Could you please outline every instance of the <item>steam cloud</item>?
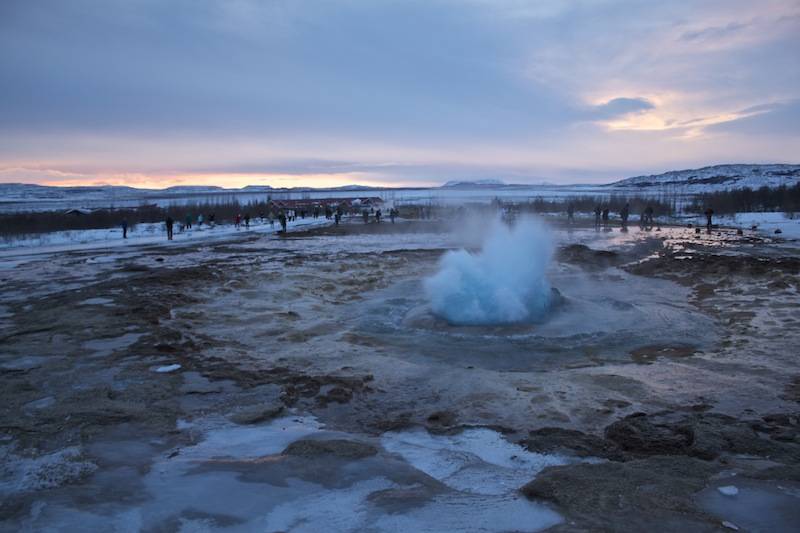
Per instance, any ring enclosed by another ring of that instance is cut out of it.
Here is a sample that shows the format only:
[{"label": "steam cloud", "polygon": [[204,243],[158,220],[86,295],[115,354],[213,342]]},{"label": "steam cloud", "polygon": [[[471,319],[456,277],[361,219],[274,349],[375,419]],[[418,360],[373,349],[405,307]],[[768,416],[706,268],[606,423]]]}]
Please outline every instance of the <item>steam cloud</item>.
[{"label": "steam cloud", "polygon": [[433,312],[456,325],[483,325],[506,324],[532,321],[542,318],[549,308],[551,299],[551,289],[545,274],[553,253],[553,245],[549,233],[543,224],[534,219],[522,219],[512,228],[496,220],[479,253],[472,254],[464,250],[449,252],[442,258],[439,271],[423,284]]}]

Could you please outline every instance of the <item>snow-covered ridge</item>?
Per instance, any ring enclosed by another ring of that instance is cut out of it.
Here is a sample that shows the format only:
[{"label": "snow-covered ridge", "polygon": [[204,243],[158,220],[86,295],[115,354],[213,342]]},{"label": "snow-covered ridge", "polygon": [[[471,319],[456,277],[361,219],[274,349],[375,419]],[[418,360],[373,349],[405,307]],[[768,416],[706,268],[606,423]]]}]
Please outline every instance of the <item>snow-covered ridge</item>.
[{"label": "snow-covered ridge", "polygon": [[506,185],[502,180],[494,179],[481,179],[479,180],[461,180],[449,181],[442,185],[442,188],[470,188],[493,187],[502,187]]},{"label": "snow-covered ridge", "polygon": [[784,185],[791,186],[800,183],[800,165],[776,164],[762,165],[740,164],[710,166],[697,169],[691,169],[672,171],[661,174],[632,177],[610,184],[610,186],[641,189],[648,188],[665,188],[687,193],[698,193],[747,188],[756,189],[765,186],[772,188]]},{"label": "snow-covered ridge", "polygon": [[109,185],[93,186],[71,186],[65,187],[18,183],[0,183],[0,199],[6,200],[27,199],[66,199],[79,196],[83,198],[118,198],[156,196],[177,196],[211,194],[216,194],[226,192],[259,192],[263,191],[267,192],[273,189],[268,186],[249,186],[242,189],[228,189],[216,186],[175,186],[162,189],[144,189],[125,186],[113,186]]}]

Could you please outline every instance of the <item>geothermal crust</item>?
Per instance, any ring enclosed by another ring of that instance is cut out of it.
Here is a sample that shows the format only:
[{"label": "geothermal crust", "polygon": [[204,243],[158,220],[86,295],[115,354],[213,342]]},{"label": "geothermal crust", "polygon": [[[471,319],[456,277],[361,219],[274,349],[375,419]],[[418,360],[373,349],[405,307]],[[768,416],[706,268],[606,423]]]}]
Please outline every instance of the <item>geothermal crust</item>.
[{"label": "geothermal crust", "polygon": [[[346,225],[283,238],[246,236],[209,244],[25,256],[1,271],[0,338],[2,469],[0,520],[10,530],[72,509],[144,505],[159,488],[157,473],[178,483],[195,474],[209,486],[233,483],[228,477],[304,493],[309,483],[333,492],[347,488],[384,519],[411,516],[452,496],[454,487],[469,486],[470,504],[522,517],[518,494],[546,506],[531,508],[530,529],[633,531],[718,531],[726,518],[705,491],[734,484],[745,488],[737,497],[773,492],[800,483],[800,362],[797,358],[800,255],[795,244],[723,230],[707,237],[682,228],[608,236],[588,228],[556,229],[547,279],[565,298],[551,318],[539,322],[474,328],[441,324],[426,309],[423,279],[436,275],[443,253],[463,245],[435,224],[409,223],[381,227]],[[456,475],[422,467],[414,451],[425,445],[457,450],[503,449],[520,443],[526,467],[515,467],[509,451],[497,476],[512,491],[494,495],[485,472],[471,482],[468,467]],[[219,510],[189,510],[158,509],[167,528],[200,521],[219,527],[238,527],[242,519]],[[294,418],[302,421],[284,431],[269,424]],[[303,508],[310,521],[324,499]],[[776,530],[797,517],[783,510]],[[117,492],[95,490],[114,479]],[[256,453],[267,435],[275,445]],[[301,522],[277,522],[269,525],[286,529]]]}]

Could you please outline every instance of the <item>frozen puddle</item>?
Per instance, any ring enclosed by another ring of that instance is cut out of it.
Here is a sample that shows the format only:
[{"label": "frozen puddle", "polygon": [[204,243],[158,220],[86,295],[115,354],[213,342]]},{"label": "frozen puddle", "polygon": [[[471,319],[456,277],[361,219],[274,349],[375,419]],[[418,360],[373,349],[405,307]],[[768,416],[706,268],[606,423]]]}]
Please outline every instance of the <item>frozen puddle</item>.
[{"label": "frozen puddle", "polygon": [[[202,431],[203,441],[180,449],[149,451],[151,444],[140,440],[109,441],[90,450],[102,467],[85,483],[60,488],[57,495],[39,492],[28,516],[19,525],[20,530],[60,530],[279,531],[304,532],[333,531],[405,531],[440,532],[460,530],[489,532],[538,531],[561,522],[561,517],[547,507],[528,501],[516,490],[547,466],[567,463],[567,458],[534,454],[504,440],[498,433],[487,429],[472,429],[455,436],[434,436],[422,430],[387,433],[378,441],[325,431],[314,418],[282,418],[262,426],[219,426],[211,429],[181,424],[185,432]],[[280,454],[289,444],[300,439],[358,441],[374,452],[358,455],[320,453]],[[144,457],[156,452],[156,460],[143,469]]]},{"label": "frozen puddle", "polygon": [[717,487],[708,487],[697,496],[701,508],[720,519],[731,531],[735,528],[753,533],[792,533],[797,531],[800,523],[800,484],[791,482],[762,481],[743,478],[734,478],[736,482],[728,482]]},{"label": "frozen puddle", "polygon": [[528,482],[545,467],[566,464],[565,458],[551,455],[544,455],[528,452],[517,445],[507,441],[497,432],[483,428],[465,430],[461,434],[444,436],[431,435],[425,430],[386,433],[380,442],[387,451],[401,455],[408,463],[455,490],[473,494],[492,495],[511,494]]},{"label": "frozen puddle", "polygon": [[130,332],[117,337],[92,339],[83,343],[81,347],[92,352],[95,357],[105,357],[116,351],[125,349],[131,346],[141,338],[143,334]]},{"label": "frozen puddle", "polygon": [[79,302],[79,305],[93,305],[112,306],[114,302],[112,299],[103,297],[96,297],[90,298]]}]

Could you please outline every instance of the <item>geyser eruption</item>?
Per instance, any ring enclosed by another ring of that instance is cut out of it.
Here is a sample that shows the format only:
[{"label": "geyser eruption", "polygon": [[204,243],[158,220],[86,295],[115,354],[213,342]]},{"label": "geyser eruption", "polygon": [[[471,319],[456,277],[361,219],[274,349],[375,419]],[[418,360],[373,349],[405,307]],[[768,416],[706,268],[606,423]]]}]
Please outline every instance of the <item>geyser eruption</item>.
[{"label": "geyser eruption", "polygon": [[465,250],[448,252],[441,260],[439,271],[432,277],[426,280],[424,285],[433,313],[456,325],[486,325],[507,324],[534,321],[543,317],[551,304],[551,288],[545,275],[553,253],[553,246],[549,233],[542,223],[534,219],[524,218],[511,227],[496,219],[479,253],[472,254]]}]

